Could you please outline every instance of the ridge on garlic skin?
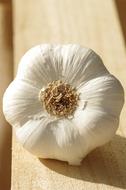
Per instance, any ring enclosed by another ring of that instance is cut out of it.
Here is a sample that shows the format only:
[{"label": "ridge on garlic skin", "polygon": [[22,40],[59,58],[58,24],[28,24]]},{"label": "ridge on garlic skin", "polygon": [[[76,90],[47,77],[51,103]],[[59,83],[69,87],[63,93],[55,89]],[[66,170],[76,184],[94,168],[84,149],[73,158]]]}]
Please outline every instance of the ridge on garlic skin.
[{"label": "ridge on garlic skin", "polygon": [[66,161],[72,165],[80,165],[83,158],[91,151],[97,147],[101,146],[110,141],[115,134],[119,124],[119,118],[124,102],[124,93],[123,88],[118,80],[107,70],[99,56],[92,50],[76,44],[59,45],[47,44],[43,44],[31,48],[22,58],[19,64],[17,74],[14,80],[6,90],[3,99],[3,111],[6,119],[14,128],[18,139],[27,150],[38,157],[43,158],[51,158]]}]

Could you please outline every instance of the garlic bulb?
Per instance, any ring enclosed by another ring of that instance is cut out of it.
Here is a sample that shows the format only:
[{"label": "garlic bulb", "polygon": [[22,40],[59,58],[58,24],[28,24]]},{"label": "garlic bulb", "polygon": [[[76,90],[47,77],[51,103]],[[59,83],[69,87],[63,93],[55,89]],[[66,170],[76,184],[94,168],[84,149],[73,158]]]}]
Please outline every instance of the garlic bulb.
[{"label": "garlic bulb", "polygon": [[124,101],[124,94],[123,89],[119,81],[106,69],[99,56],[92,50],[75,44],[61,45],[42,44],[30,49],[23,57],[20,62],[15,80],[11,83],[4,94],[3,103],[3,111],[8,122],[15,128],[17,137],[24,147],[29,151],[38,157],[56,159],[66,161],[72,165],[79,165],[84,157],[91,151],[97,147],[107,143],[114,135],[118,127],[119,121],[119,117]]}]

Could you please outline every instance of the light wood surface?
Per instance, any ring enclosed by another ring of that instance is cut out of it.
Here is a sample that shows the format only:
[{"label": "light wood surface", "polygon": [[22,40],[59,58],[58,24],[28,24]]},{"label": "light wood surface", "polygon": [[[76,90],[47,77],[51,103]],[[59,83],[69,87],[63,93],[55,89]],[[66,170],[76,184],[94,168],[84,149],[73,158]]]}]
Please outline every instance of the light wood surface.
[{"label": "light wood surface", "polygon": [[0,190],[10,190],[11,180],[11,132],[11,126],[6,122],[2,112],[2,100],[3,94],[5,90],[11,81],[13,77],[12,54],[13,54],[12,47],[12,16],[11,18],[12,12],[11,1],[5,0],[0,0]]},{"label": "light wood surface", "polygon": [[[37,44],[44,43],[78,43],[93,49],[99,54],[100,54],[106,66],[121,82],[125,90],[126,88],[126,73],[125,69],[126,65],[126,52],[122,33],[114,0],[36,0],[38,1],[30,0],[13,0],[14,12],[14,46],[15,74],[16,72],[18,63],[21,57],[28,49]],[[66,190],[70,189],[77,190],[106,190],[126,189],[126,132],[125,125],[126,121],[125,112],[126,110],[124,106],[121,116],[120,126],[115,137],[113,138],[111,142],[100,148],[98,148],[88,155],[83,161],[82,165],[79,167],[70,166],[63,162],[52,160],[40,160],[33,156],[25,150],[22,147],[17,141],[14,134],[13,141],[12,174],[12,190],[60,190],[58,189]]]}]

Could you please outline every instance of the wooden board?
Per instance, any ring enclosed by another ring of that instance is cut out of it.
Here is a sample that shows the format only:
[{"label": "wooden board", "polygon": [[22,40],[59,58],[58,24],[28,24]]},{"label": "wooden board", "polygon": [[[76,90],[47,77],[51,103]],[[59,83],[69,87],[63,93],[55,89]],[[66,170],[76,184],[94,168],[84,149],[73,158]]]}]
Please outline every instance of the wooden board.
[{"label": "wooden board", "polygon": [[[13,0],[14,10],[14,46],[15,74],[16,72],[18,63],[21,57],[28,49],[37,44],[44,43],[78,43],[93,49],[102,57],[106,66],[121,82],[124,88],[126,89],[126,75],[125,66],[126,54],[123,37],[114,0],[107,0],[103,1],[99,0],[36,0],[38,1],[30,0]],[[126,109],[124,108],[121,116],[119,129],[116,135],[111,142],[102,147],[95,150],[86,157],[80,167],[69,166],[63,162],[52,160],[39,160],[23,149],[21,145],[17,141],[14,134],[13,141],[12,186],[12,190],[23,190],[27,189],[32,190],[60,190],[58,189],[66,190],[70,189],[77,190],[104,190],[126,189],[126,160],[125,162],[126,155],[126,131],[125,126],[126,120],[125,113]]]},{"label": "wooden board", "polygon": [[12,131],[11,127],[5,120],[2,110],[2,101],[4,92],[7,87],[13,78],[13,66],[12,60],[13,56],[12,41],[12,10],[11,1],[5,0],[0,0],[0,189],[3,190],[10,190],[11,182],[11,137]]}]

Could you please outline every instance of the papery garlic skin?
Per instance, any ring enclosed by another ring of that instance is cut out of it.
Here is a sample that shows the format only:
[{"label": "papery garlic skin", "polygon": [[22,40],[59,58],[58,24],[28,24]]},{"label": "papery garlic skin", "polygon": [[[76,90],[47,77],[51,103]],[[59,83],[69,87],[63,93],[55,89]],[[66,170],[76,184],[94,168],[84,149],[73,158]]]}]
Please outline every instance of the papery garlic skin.
[{"label": "papery garlic skin", "polygon": [[[119,116],[124,103],[124,94],[123,89],[119,81],[112,75],[107,70],[99,56],[95,52],[88,48],[85,48],[75,44],[62,45],[42,44],[30,49],[23,57],[20,62],[15,80],[11,83],[4,94],[3,103],[3,111],[7,120],[16,130],[17,137],[24,147],[36,156],[43,158],[51,158],[66,161],[72,165],[79,165],[84,157],[92,150],[110,141],[114,135],[118,127],[119,121]],[[58,118],[51,115],[43,108],[38,96],[41,89],[45,89],[49,82],[60,80],[69,84],[76,89],[79,96],[78,106],[75,111],[72,117],[68,117]]]}]

